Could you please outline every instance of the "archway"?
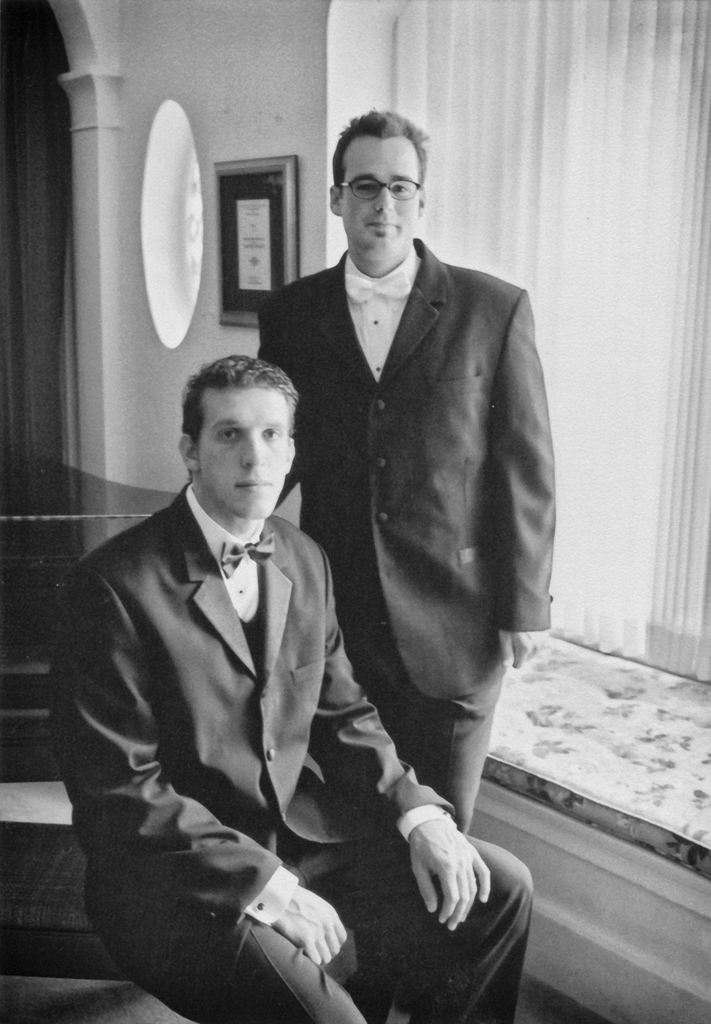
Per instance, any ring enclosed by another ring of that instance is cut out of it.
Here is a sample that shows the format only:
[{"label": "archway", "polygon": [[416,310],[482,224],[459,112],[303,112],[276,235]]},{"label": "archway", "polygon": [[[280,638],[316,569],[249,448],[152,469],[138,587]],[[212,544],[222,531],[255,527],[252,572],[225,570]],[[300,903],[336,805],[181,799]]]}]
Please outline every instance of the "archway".
[{"label": "archway", "polygon": [[73,440],[73,404],[71,400],[72,294],[70,285],[71,209],[71,151],[69,102],[57,79],[68,69],[68,59],[61,34],[48,0],[26,3],[19,0],[4,0],[1,7],[2,75],[2,186],[0,193],[3,246],[2,296],[3,362],[1,507],[4,514],[44,514],[62,511],[67,497],[61,466],[70,459]]}]

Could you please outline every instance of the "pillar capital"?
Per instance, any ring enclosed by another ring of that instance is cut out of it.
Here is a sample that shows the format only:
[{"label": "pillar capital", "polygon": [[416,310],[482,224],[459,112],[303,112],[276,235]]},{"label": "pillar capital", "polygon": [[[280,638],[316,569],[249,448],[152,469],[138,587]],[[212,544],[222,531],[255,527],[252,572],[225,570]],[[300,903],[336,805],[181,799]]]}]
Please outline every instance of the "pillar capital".
[{"label": "pillar capital", "polygon": [[71,111],[71,130],[74,132],[99,128],[116,129],[121,127],[121,88],[123,79],[121,75],[113,73],[81,72],[69,72],[59,76],[59,81],[69,96]]}]

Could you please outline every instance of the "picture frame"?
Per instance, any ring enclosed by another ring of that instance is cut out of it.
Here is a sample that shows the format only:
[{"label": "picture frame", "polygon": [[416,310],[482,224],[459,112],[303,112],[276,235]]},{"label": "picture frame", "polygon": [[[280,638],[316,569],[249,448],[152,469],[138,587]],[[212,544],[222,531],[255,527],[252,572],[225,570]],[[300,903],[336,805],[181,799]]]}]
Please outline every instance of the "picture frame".
[{"label": "picture frame", "polygon": [[298,277],[298,163],[295,155],[217,163],[218,231],[220,250],[220,324],[256,326],[258,310],[269,294]]}]

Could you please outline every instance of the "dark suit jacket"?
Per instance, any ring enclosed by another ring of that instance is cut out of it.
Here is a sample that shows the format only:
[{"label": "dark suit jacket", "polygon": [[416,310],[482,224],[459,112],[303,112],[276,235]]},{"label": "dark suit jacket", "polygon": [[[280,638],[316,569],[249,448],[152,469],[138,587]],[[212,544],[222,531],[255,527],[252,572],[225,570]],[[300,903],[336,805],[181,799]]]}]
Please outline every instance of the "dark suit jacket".
[{"label": "dark suit jacket", "polygon": [[302,837],[328,842],[363,835],[365,829],[394,828],[397,817],[410,807],[441,800],[400,763],[376,713],[352,678],[334,612],[330,572],[323,550],[293,526],[275,516],[267,522],[275,534],[275,553],[262,570],[261,602],[266,622],[264,666],[256,666],[216,564],[182,494],[171,506],[82,559],[70,581],[53,673],[57,742],[79,838],[90,859],[88,876],[114,888],[123,884],[135,899],[154,888],[228,912],[240,912],[260,891],[281,862],[276,852],[277,831],[286,826]]},{"label": "dark suit jacket", "polygon": [[378,600],[383,599],[401,657],[416,688],[435,697],[451,698],[495,686],[501,675],[497,630],[537,630],[549,627],[549,587],[554,523],[554,469],[546,400],[528,296],[524,291],[490,276],[440,263],[420,241],[414,242],[422,263],[381,376],[377,384],[360,349],[348,308],[344,282],[345,258],[336,266],[287,286],[265,303],[260,312],[261,357],[284,368],[300,392],[294,477],[302,486],[301,527],[324,546],[332,566],[339,615],[348,648],[369,616],[379,616]]}]

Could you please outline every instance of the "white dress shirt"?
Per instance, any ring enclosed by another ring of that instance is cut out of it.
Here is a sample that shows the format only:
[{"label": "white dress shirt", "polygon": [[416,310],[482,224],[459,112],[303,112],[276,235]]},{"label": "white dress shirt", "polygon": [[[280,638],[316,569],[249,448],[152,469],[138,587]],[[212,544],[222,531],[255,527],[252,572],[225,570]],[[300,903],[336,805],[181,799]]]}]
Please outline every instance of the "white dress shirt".
[{"label": "white dress shirt", "polygon": [[[243,541],[233,536],[208,515],[197,500],[193,487],[189,484],[186,495],[189,506],[218,565],[234,608],[242,621],[249,622],[256,613],[259,601],[259,593],[257,564],[248,557],[242,559],[231,577],[226,577],[221,567],[221,554],[225,542],[243,544]],[[245,909],[245,913],[264,924],[271,925],[284,913],[298,884],[298,878],[284,867],[279,866],[260,893]],[[397,822],[398,829],[406,840],[413,829],[422,822],[440,817],[448,818],[454,828],[454,822],[441,807],[434,805],[424,805],[406,812]],[[261,521],[248,542],[258,541],[265,521]]]},{"label": "white dress shirt", "polygon": [[[242,621],[249,622],[257,612],[259,600],[259,591],[257,563],[247,556],[241,559],[232,576],[226,577],[222,569],[221,556],[224,544],[245,543],[226,530],[208,515],[198,501],[193,488],[190,484],[186,495],[189,506],[219,567],[232,604]],[[271,924],[284,912],[298,883],[298,878],[284,867],[278,867],[263,890],[244,910],[248,915],[266,924]],[[246,542],[256,542],[262,533],[264,522],[260,521],[252,536]]]},{"label": "white dress shirt", "polygon": [[209,516],[200,505],[191,484],[187,490],[187,500],[191,510],[199,525],[209,548],[217,562],[226,585],[230,599],[241,620],[249,623],[257,612],[259,596],[257,563],[247,556],[241,559],[234,572],[230,577],[226,577],[222,569],[221,556],[224,544],[243,544],[257,541],[263,529],[264,521],[260,521],[255,531],[246,541],[236,538]]},{"label": "white dress shirt", "polygon": [[[346,259],[345,280],[349,308],[359,342],[375,379],[379,380],[421,262],[413,246],[404,261],[390,273],[379,279],[370,278],[358,269],[348,254]],[[400,296],[395,298],[379,294],[378,289],[400,279],[404,281]],[[359,294],[357,289],[359,280],[370,283],[373,287],[372,294],[362,302],[353,297]]]}]

